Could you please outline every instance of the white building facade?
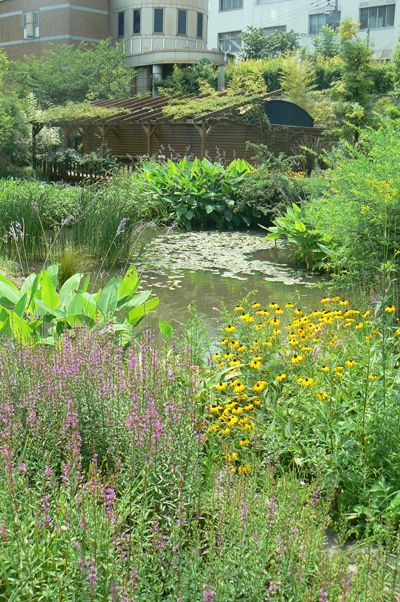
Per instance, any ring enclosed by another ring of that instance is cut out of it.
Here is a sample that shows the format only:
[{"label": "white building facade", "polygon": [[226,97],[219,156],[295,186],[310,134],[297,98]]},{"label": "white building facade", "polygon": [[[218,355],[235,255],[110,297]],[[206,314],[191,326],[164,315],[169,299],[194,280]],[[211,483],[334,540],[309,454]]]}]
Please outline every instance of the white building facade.
[{"label": "white building facade", "polygon": [[312,46],[312,41],[324,24],[336,24],[347,17],[361,23],[361,35],[368,39],[377,59],[389,59],[399,40],[400,26],[400,0],[371,0],[367,1],[353,0],[210,0],[208,39],[208,48],[221,50],[227,52],[239,53],[241,48],[240,34],[249,26],[263,28],[267,34],[277,30],[284,31],[294,31],[300,34],[300,41],[302,46]]}]

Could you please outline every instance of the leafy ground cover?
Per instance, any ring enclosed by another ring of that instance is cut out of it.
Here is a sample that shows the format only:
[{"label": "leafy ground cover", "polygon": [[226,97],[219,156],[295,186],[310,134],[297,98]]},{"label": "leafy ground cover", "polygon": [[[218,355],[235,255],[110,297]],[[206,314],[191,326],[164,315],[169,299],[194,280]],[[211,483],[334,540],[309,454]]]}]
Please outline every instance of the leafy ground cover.
[{"label": "leafy ground cover", "polygon": [[[171,600],[225,601],[230,600],[395,601],[399,593],[396,538],[398,454],[397,371],[399,332],[394,320],[395,308],[387,304],[374,313],[352,308],[345,300],[327,297],[316,311],[304,316],[292,303],[282,309],[275,303],[245,302],[226,318],[221,351],[216,348],[208,361],[190,326],[182,338],[161,349],[149,335],[125,351],[116,345],[113,331],[82,326],[60,339],[54,348],[27,346],[3,337],[0,352],[0,517],[0,598],[6,600]],[[325,542],[326,528],[334,523],[344,534],[357,533],[364,538],[349,548],[328,553]],[[365,509],[350,517],[355,504],[363,504]]]}]

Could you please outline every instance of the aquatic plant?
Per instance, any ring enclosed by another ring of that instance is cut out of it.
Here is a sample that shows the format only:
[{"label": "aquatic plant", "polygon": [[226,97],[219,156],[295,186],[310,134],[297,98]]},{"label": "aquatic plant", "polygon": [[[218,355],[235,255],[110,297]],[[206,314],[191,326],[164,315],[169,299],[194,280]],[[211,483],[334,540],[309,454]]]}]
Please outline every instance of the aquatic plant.
[{"label": "aquatic plant", "polygon": [[138,275],[134,268],[130,268],[123,278],[115,274],[102,288],[95,292],[89,292],[90,277],[80,273],[76,273],[59,286],[59,264],[54,264],[37,274],[33,273],[25,279],[20,289],[8,278],[0,274],[0,333],[11,336],[25,343],[39,342],[53,345],[57,337],[67,330],[85,324],[91,327],[109,328],[118,337],[122,344],[129,345],[132,338],[133,330],[148,313],[157,306],[159,301],[157,297],[150,299],[151,291],[137,293],[140,283]]}]

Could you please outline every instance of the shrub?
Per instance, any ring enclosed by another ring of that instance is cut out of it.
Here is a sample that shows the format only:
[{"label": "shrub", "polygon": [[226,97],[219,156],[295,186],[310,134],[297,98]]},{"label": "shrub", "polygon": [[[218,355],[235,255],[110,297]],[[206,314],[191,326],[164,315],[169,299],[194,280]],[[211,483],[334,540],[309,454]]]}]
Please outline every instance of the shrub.
[{"label": "shrub", "polygon": [[238,199],[235,211],[242,216],[248,226],[265,225],[271,222],[273,216],[284,210],[293,203],[302,201],[305,197],[304,173],[289,172],[289,165],[281,165],[281,169],[262,163],[258,168],[241,182],[238,193]]},{"label": "shrub", "polygon": [[320,175],[323,191],[318,184],[319,191],[305,208],[306,221],[330,241],[329,245],[335,252],[331,259],[331,268],[337,272],[346,271],[353,280],[371,285],[383,264],[390,261],[398,271],[399,263],[397,244],[400,222],[400,192],[397,165],[400,159],[399,126],[397,122],[387,121],[380,130],[364,130],[358,144],[344,146],[330,155],[333,168]]},{"label": "shrub", "polygon": [[400,447],[397,433],[399,424],[397,366],[400,356],[400,330],[394,318],[396,307],[382,300],[373,311],[351,307],[349,301],[336,297],[324,297],[319,308],[306,315],[290,302],[283,309],[273,302],[267,305],[247,300],[234,309],[234,315],[227,315],[220,349],[215,352],[208,382],[213,391],[208,399],[210,445],[220,450],[233,474],[247,474],[257,470],[257,462],[267,455],[271,463],[277,463],[283,470],[298,469],[305,480],[317,478],[326,490],[333,490],[335,515],[358,521],[362,528],[377,527],[384,524],[396,530],[400,522]]},{"label": "shrub", "polygon": [[185,228],[231,228],[239,227],[245,223],[245,217],[235,212],[235,207],[239,185],[253,169],[245,160],[234,160],[226,167],[219,163],[212,163],[206,159],[191,161],[185,158],[176,163],[170,160],[165,163],[150,162],[145,164],[133,176],[135,181],[144,182],[148,193],[156,199],[163,199],[169,206],[171,214],[175,216],[178,224]]}]

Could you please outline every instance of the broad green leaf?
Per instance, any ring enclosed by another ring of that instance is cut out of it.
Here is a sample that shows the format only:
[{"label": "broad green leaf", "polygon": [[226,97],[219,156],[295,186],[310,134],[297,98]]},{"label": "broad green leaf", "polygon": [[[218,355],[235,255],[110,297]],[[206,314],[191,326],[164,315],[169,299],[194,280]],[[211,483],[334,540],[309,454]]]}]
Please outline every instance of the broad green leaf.
[{"label": "broad green leaf", "polygon": [[131,267],[127,272],[121,282],[119,286],[118,295],[118,306],[120,303],[126,296],[132,296],[136,291],[139,285],[139,277],[137,272],[135,268]]},{"label": "broad green leaf", "polygon": [[173,335],[174,330],[171,324],[164,320],[159,320],[159,326],[160,332],[163,337],[165,340],[169,340]]},{"label": "broad green leaf", "polygon": [[120,281],[119,277],[114,276],[106,285],[100,295],[97,304],[99,309],[105,318],[114,312],[117,306],[118,298],[118,292]]},{"label": "broad green leaf", "polygon": [[60,290],[60,297],[63,302],[71,293],[78,292],[80,283],[84,275],[80,273],[76,273],[64,282]]},{"label": "broad green leaf", "polygon": [[0,274],[0,304],[4,305],[11,310],[19,300],[21,295],[19,290],[15,284],[10,280],[4,276],[5,275]]},{"label": "broad green leaf", "polygon": [[56,290],[53,279],[48,271],[44,271],[42,275],[41,290],[41,299],[51,310],[53,313],[60,305],[60,297]]},{"label": "broad green leaf", "polygon": [[128,315],[128,322],[131,324],[135,324],[142,319],[145,315],[156,307],[159,303],[159,299],[156,297],[146,302],[142,305],[132,310]]}]

